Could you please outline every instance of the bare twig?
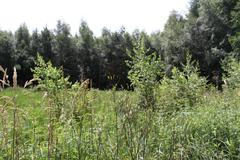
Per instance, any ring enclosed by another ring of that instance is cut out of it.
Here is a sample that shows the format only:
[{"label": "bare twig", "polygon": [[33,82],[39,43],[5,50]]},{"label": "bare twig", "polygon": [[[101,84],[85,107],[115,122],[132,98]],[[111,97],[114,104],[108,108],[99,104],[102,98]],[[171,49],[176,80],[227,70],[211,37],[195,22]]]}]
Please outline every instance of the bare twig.
[{"label": "bare twig", "polygon": [[30,85],[32,85],[34,81],[37,81],[37,79],[31,79],[30,81],[26,81],[24,87],[25,88]]}]

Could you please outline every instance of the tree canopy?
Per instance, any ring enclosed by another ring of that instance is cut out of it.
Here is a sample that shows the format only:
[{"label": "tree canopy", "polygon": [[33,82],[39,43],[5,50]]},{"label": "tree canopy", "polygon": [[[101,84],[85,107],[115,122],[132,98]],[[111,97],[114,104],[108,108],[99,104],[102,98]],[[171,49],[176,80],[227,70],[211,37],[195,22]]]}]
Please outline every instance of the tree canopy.
[{"label": "tree canopy", "polygon": [[145,47],[147,48],[148,54],[154,53],[163,60],[166,72],[167,74],[170,68],[177,67],[181,70],[181,64],[185,61],[187,53],[191,55],[193,61],[198,62],[201,75],[206,77],[209,82],[221,87],[222,81],[221,79],[223,71],[221,61],[226,57],[232,55],[239,59],[240,55],[240,2],[237,0],[192,0],[190,3],[189,12],[185,15],[181,15],[176,11],[172,11],[166,23],[163,31],[156,32],[149,35],[143,31],[136,30],[132,33],[128,33],[123,26],[117,31],[111,31],[107,28],[103,28],[101,36],[96,37],[85,21],[82,21],[79,27],[79,31],[76,35],[72,35],[70,26],[66,22],[58,21],[55,30],[50,30],[46,27],[40,31],[36,30],[30,32],[26,24],[22,24],[15,33],[0,30],[0,65],[11,70],[15,65],[19,74],[19,82],[23,83],[27,80],[32,78],[31,68],[33,68],[38,52],[47,61],[51,61],[53,65],[62,68],[66,76],[70,76],[70,80],[74,82],[92,78],[93,87],[104,89],[114,86],[128,88],[130,83],[128,77],[128,73],[130,68],[126,63],[130,58],[127,51],[134,53],[133,49],[137,46],[138,41],[143,38]]}]

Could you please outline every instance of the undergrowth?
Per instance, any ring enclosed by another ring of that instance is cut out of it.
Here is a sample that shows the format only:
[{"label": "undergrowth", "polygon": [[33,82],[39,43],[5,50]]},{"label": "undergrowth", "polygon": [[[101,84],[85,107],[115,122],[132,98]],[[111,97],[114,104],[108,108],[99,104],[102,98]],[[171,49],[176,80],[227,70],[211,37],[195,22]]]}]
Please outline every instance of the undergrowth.
[{"label": "undergrowth", "polygon": [[[155,72],[147,72],[152,70],[151,63],[157,68],[156,63],[162,63],[153,54],[146,57],[140,55],[137,60],[133,57],[137,64],[129,74],[134,82],[135,91],[121,91],[114,89],[106,91],[100,91],[89,88],[89,80],[82,83],[71,84],[63,76],[62,72],[49,63],[45,63],[39,56],[39,65],[33,70],[34,76],[40,85],[37,89],[23,89],[16,86],[0,92],[0,159],[31,159],[35,160],[48,159],[97,159],[101,160],[112,159],[148,160],[163,159],[189,160],[196,159],[240,159],[240,126],[240,92],[238,80],[238,67],[231,67],[229,74],[225,76],[227,81],[222,92],[207,84],[206,79],[199,76],[197,68],[191,61],[191,57],[187,57],[182,69],[173,68],[171,77],[163,76],[161,82],[157,81],[158,77]],[[146,66],[144,72],[140,72],[142,63]],[[232,65],[239,66],[238,62],[234,61]],[[143,77],[150,74],[150,80]],[[140,46],[138,53],[143,54]],[[148,98],[153,97],[154,101]],[[50,71],[54,72],[53,76]]]}]

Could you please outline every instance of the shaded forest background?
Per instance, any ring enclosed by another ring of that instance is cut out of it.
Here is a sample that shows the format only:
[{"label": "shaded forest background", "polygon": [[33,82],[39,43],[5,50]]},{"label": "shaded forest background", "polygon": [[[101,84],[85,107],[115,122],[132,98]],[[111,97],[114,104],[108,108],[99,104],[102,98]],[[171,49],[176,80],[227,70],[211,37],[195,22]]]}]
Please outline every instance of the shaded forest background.
[{"label": "shaded forest background", "polygon": [[119,31],[111,31],[107,28],[103,28],[101,36],[96,37],[84,20],[79,27],[79,33],[75,35],[71,34],[70,26],[66,23],[62,21],[58,21],[55,29],[51,30],[46,27],[39,31],[37,29],[30,33],[26,24],[22,24],[15,33],[7,31],[0,30],[0,65],[10,70],[15,66],[18,71],[18,80],[20,84],[24,84],[26,80],[32,79],[31,67],[33,69],[38,52],[47,61],[51,61],[54,65],[63,69],[65,76],[70,76],[70,80],[74,82],[90,78],[93,82],[93,87],[103,89],[107,89],[112,87],[117,84],[117,87],[129,88],[130,83],[128,76],[129,68],[125,62],[129,59],[128,52],[134,53],[133,48],[136,47],[140,39],[144,37],[144,43],[148,50],[149,54],[154,52],[162,59],[165,64],[165,71],[169,76],[172,67],[176,66],[180,68],[185,59],[186,54],[190,54],[194,60],[198,62],[201,75],[206,76],[209,82],[215,84],[221,89],[222,80],[221,79],[223,71],[221,64],[222,60],[228,56],[233,56],[240,59],[240,0],[192,0],[190,3],[189,13],[184,16],[179,14],[175,11],[172,11],[166,23],[163,31],[155,32],[150,35],[143,31],[136,30],[132,33],[128,33],[123,26]]}]

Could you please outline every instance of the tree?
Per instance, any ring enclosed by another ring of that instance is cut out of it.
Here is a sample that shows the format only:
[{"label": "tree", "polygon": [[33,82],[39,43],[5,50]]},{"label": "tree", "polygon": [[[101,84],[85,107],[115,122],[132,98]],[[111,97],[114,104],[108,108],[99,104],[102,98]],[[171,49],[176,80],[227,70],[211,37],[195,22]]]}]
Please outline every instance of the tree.
[{"label": "tree", "polygon": [[231,15],[231,24],[233,32],[232,36],[230,37],[230,41],[233,48],[234,54],[237,55],[238,58],[240,58],[240,19],[239,21],[240,17],[240,2],[238,1],[233,9],[232,8]]},{"label": "tree", "polygon": [[65,74],[69,76],[71,76],[71,80],[74,81],[77,79],[73,78],[74,76],[75,74],[76,76],[77,66],[76,53],[72,37],[70,33],[70,26],[64,22],[58,21],[57,23],[57,27],[55,31],[55,48],[54,52],[56,53],[56,65],[60,67],[61,66],[62,66]]},{"label": "tree", "polygon": [[54,59],[55,61],[54,57],[55,59],[54,55],[55,57],[53,50],[53,42],[54,36],[52,32],[46,27],[41,31],[41,33],[40,37],[41,43],[42,51],[39,53],[43,56],[44,60],[49,61],[49,59],[53,63],[55,62]]},{"label": "tree", "polygon": [[121,28],[120,31],[116,32],[111,32],[105,28],[102,32],[102,36],[98,39],[98,52],[100,55],[102,60],[101,63],[101,68],[103,68],[104,72],[102,77],[103,81],[107,83],[109,88],[110,87],[115,86],[119,88],[123,87],[127,87],[129,83],[127,76],[129,69],[125,62],[125,61],[130,59],[127,54],[127,49],[132,50],[131,45],[132,47],[132,41],[129,34],[126,32],[124,28]]},{"label": "tree", "polygon": [[12,68],[13,60],[14,51],[13,40],[13,35],[11,33],[4,31],[0,31],[0,65],[5,68],[10,68],[8,69]]},{"label": "tree", "polygon": [[37,54],[38,53],[42,53],[42,48],[40,36],[37,29],[34,31],[33,32],[31,38],[30,44],[31,56],[32,54],[35,58]]},{"label": "tree", "polygon": [[186,45],[188,49],[192,55],[193,59],[197,60],[200,67],[201,75],[207,76],[209,81],[214,83],[220,86],[222,82],[221,81],[222,72],[221,65],[221,60],[232,51],[232,47],[230,43],[228,38],[232,31],[229,21],[230,14],[236,0],[193,0],[191,4],[190,11],[186,25],[185,36]]},{"label": "tree", "polygon": [[14,54],[15,61],[14,65],[15,65],[18,71],[19,75],[18,77],[20,81],[19,80],[20,84],[25,82],[27,80],[32,78],[32,74],[30,68],[32,68],[34,65],[35,55],[32,54],[30,45],[31,37],[29,33],[29,31],[25,23],[19,27],[15,34],[15,56]]},{"label": "tree", "polygon": [[154,49],[157,53],[157,54],[162,56],[163,59],[162,49],[161,42],[161,32],[159,31],[156,32],[151,34],[149,38],[150,43],[152,48],[154,48]]},{"label": "tree", "polygon": [[79,75],[81,76],[78,78],[83,80],[87,78],[92,79],[93,79],[93,83],[95,87],[98,83],[97,81],[99,80],[98,75],[99,77],[98,71],[99,73],[99,58],[96,51],[95,43],[95,38],[93,35],[93,33],[85,21],[82,21],[79,30],[79,36],[75,37],[77,38],[77,45],[78,53],[77,51],[78,65]]},{"label": "tree", "polygon": [[179,66],[180,66],[184,58],[185,49],[184,42],[185,35],[184,34],[185,19],[179,14],[175,11],[172,11],[167,22],[161,35],[160,43],[162,50],[164,53],[163,57],[164,57],[165,62],[170,65]]},{"label": "tree", "polygon": [[163,64],[159,58],[157,57],[156,53],[148,54],[148,50],[145,45],[144,37],[143,36],[139,42],[137,47],[133,49],[133,52],[129,52],[128,54],[130,58],[130,60],[126,62],[130,68],[129,72],[128,73],[128,77],[130,80],[132,85],[139,95],[139,106],[140,106],[146,109],[147,108],[154,108],[155,106],[154,87],[156,87],[157,81],[160,76],[162,76],[162,72]]}]

